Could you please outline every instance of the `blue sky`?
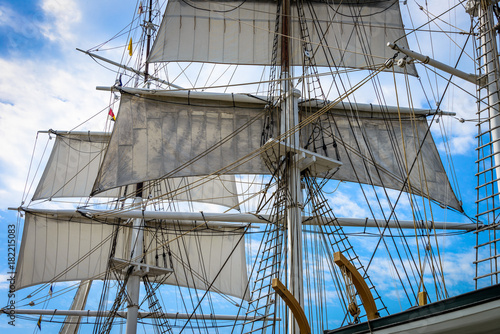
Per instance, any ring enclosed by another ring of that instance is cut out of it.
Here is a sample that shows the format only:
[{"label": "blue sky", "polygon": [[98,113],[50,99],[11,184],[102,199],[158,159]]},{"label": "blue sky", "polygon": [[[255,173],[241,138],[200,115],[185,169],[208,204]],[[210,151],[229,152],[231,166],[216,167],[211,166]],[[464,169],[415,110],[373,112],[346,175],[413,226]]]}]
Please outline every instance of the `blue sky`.
[{"label": "blue sky", "polygon": [[[0,157],[0,254],[6,254],[7,225],[16,222],[16,215],[6,208],[20,205],[37,130],[59,129],[66,130],[73,128],[101,110],[105,111],[78,130],[96,129],[102,131],[110,98],[109,93],[95,91],[95,86],[111,86],[115,79],[115,73],[98,65],[87,56],[80,53],[75,48],[88,49],[107,40],[127,25],[135,11],[136,1],[116,1],[43,0],[37,1],[1,1],[0,3],[0,127],[3,142]],[[474,189],[475,154],[474,149],[474,123],[461,123],[453,118],[442,119],[442,123],[446,124],[457,173],[466,211],[473,217],[475,210],[473,203],[476,197]],[[470,235],[442,241],[449,255],[446,259],[450,280],[455,284],[450,288],[455,294],[471,289],[472,282],[461,276],[472,268],[472,263],[462,264],[461,258],[472,261],[470,248],[474,238]],[[475,117],[474,98],[452,87],[454,91],[451,98],[445,100],[443,109],[457,112],[457,117],[470,119]],[[340,216],[359,215],[360,207],[350,201],[351,188],[343,185],[336,195]],[[35,323],[18,319],[15,328],[6,324],[8,318],[1,316],[0,327],[5,333],[17,333],[35,330]],[[7,265],[5,256],[0,258],[0,304],[6,304],[7,285],[6,280]],[[442,213],[439,220],[466,222],[466,218],[460,215]],[[36,152],[40,155],[46,142],[47,135],[41,134]],[[451,5],[443,0],[433,11],[438,13]],[[461,14],[454,19],[456,24],[467,23],[467,16]],[[57,326],[44,325],[44,332],[53,331]],[[122,50],[110,53],[118,61]],[[458,252],[449,250],[452,244],[460,245]],[[457,81],[456,82],[474,93],[470,85]],[[426,19],[415,12],[415,20]],[[423,76],[423,85],[430,85]],[[58,307],[50,303],[47,308]],[[439,131],[434,131],[435,136],[439,136]]]}]

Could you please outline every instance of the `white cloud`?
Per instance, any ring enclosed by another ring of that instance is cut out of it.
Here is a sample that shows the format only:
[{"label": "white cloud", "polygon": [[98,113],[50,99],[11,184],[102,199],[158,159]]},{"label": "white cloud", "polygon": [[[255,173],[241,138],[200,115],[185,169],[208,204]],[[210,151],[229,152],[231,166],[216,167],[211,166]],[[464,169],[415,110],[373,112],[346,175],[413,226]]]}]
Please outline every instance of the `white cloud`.
[{"label": "white cloud", "polygon": [[474,146],[478,143],[473,137],[469,136],[454,136],[449,139],[447,147],[444,143],[439,143],[438,148],[441,152],[445,152],[449,151],[452,155],[461,154],[469,154],[473,152]]},{"label": "white cloud", "polygon": [[12,278],[12,275],[7,273],[8,274],[0,274],[0,290],[8,290],[9,288],[10,282],[7,280]]},{"label": "white cloud", "polygon": [[76,35],[72,28],[78,23],[80,22],[82,15],[77,3],[72,0],[43,0],[41,6],[42,10],[44,11],[46,16],[51,18],[41,25],[43,35],[51,41],[62,41],[66,43],[69,41],[76,41]]},{"label": "white cloud", "polygon": [[[91,85],[82,86],[82,82],[98,82],[98,76],[91,72],[81,71],[81,66],[76,65],[73,69],[61,67],[54,63],[41,66],[37,62],[26,60],[8,60],[0,59],[0,67],[4,69],[0,82],[0,125],[3,135],[3,143],[0,152],[0,161],[2,165],[0,172],[2,181],[5,185],[0,194],[3,204],[12,205],[13,199],[21,199],[20,193],[24,188],[24,184],[37,131],[50,129],[63,130],[69,130],[106,106],[107,100],[103,93],[96,93]],[[42,151],[47,141],[48,135],[40,134],[39,147]],[[31,169],[37,170],[36,159]]]},{"label": "white cloud", "polygon": [[[0,197],[2,210],[9,206],[18,206],[24,189],[34,145],[38,130],[70,130],[106,107],[110,100],[109,93],[95,91],[97,85],[111,85],[115,79],[115,74],[103,69],[87,56],[73,50],[78,46],[77,41],[90,40],[80,29],[81,12],[76,2],[67,0],[61,1],[48,0],[41,3],[44,12],[31,18],[25,17],[9,7],[0,5],[0,25],[14,29],[13,43],[16,39],[15,34],[24,38],[42,38],[42,32],[51,41],[44,40],[44,46],[40,49],[27,50],[27,54],[21,54],[22,48],[18,50],[15,44],[8,44],[9,51],[17,53],[17,57],[0,57],[0,67],[2,71],[0,78],[0,128],[2,132],[2,148],[0,152]],[[40,158],[48,139],[48,134],[39,134],[36,155],[31,167],[31,178],[37,169]],[[102,120],[107,118],[105,111],[101,116],[86,123],[76,130],[89,130],[104,131]],[[31,30],[18,27],[23,26],[23,22],[30,22]],[[92,35],[96,44],[96,37],[101,41],[105,38]],[[45,153],[45,159],[50,152],[50,144]],[[38,51],[35,57],[31,54],[33,50]],[[57,52],[50,51],[55,44]],[[38,176],[43,172],[39,168]],[[31,190],[37,185],[35,181]],[[87,16],[87,23],[91,21]],[[39,48],[35,45],[30,47]]]},{"label": "white cloud", "polygon": [[38,25],[40,21],[40,17],[36,15],[29,17],[24,16],[18,13],[9,6],[5,4],[0,4],[0,26],[7,27],[13,30],[14,33],[22,35],[26,37],[33,37],[39,29]]},{"label": "white cloud", "polygon": [[15,23],[18,16],[16,12],[15,12],[10,8],[2,4],[1,6],[0,4],[0,26],[7,26],[13,28],[15,28],[19,26],[13,23]]},{"label": "white cloud", "polygon": [[366,218],[369,214],[365,207],[361,206],[360,203],[364,203],[364,201],[358,201],[359,198],[353,198],[353,195],[357,197],[361,195],[359,191],[347,193],[341,191],[337,191],[331,196],[329,196],[329,201],[335,215],[339,217],[360,218]]},{"label": "white cloud", "polygon": [[[420,261],[416,248],[416,242],[414,237],[407,237],[408,250],[403,249],[403,239],[397,238],[399,254],[395,252],[393,240],[386,238],[389,250],[394,258],[390,259],[383,243],[370,266],[368,273],[379,293],[384,299],[386,303],[398,304],[401,311],[414,304],[417,300],[413,300],[409,303],[404,290],[406,290],[411,299],[414,299],[412,289],[417,292],[419,277],[415,270],[424,264],[424,281],[431,300],[436,301],[435,282],[434,274],[428,260],[424,259],[424,254],[421,250]],[[442,268],[439,264],[437,248],[433,245],[434,265],[440,267],[435,280],[440,281],[439,273],[443,272],[448,294],[452,296],[469,291],[473,288],[474,267],[473,263],[475,255],[474,249],[470,245],[467,236],[449,236],[440,238],[440,255]],[[376,239],[369,239],[365,237],[360,244],[364,244],[366,239],[369,244],[366,252],[357,247],[358,252],[364,264],[368,263],[367,255],[371,254],[371,246]],[[407,258],[409,251],[414,258]],[[423,248],[421,239],[419,248]],[[405,276],[409,274],[409,282]],[[398,278],[402,276],[402,284]],[[399,260],[399,256],[404,257]]]}]

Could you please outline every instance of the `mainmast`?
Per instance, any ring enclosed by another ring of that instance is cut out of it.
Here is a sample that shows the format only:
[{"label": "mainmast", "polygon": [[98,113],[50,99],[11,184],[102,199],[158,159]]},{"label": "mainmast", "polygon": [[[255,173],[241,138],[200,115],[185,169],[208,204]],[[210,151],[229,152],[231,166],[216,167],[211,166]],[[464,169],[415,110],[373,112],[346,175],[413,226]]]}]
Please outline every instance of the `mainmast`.
[{"label": "mainmast", "polygon": [[[285,186],[285,190],[288,194],[287,198],[289,199],[286,205],[287,243],[287,287],[290,292],[298,302],[302,308],[304,304],[303,281],[302,252],[302,216],[303,201],[301,187],[300,172],[297,161],[294,157],[293,150],[286,152],[287,165],[284,174],[282,175]],[[297,131],[298,119],[298,98],[301,93],[293,88],[290,72],[290,25],[291,9],[290,0],[284,0],[282,9],[281,44],[281,76],[283,100],[281,108],[281,123],[280,134],[284,140],[287,148],[293,148],[299,147],[299,132]],[[288,323],[289,333],[301,333],[291,310],[290,309]]]}]

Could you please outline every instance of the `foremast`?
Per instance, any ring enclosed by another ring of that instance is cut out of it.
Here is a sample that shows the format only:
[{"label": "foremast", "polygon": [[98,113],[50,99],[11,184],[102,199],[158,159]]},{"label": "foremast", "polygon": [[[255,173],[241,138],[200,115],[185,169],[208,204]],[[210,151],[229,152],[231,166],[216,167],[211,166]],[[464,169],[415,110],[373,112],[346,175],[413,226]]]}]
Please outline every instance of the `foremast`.
[{"label": "foremast", "polygon": [[[126,334],[135,334],[137,331],[137,326],[139,307],[140,281],[140,276],[136,273],[137,269],[136,266],[130,265],[134,267],[129,269],[130,275],[127,282],[128,305],[126,325]],[[143,218],[135,218],[133,221],[133,228],[130,249],[132,250],[130,262],[142,262],[144,221]],[[142,205],[142,194],[138,189],[138,194],[133,203],[137,205]]]},{"label": "foremast", "polygon": [[[140,287],[141,276],[136,273],[134,273],[140,269],[136,266],[128,270],[132,272],[127,283],[127,292],[129,296],[128,302],[128,306],[126,325],[126,334],[136,334],[137,330],[138,317],[139,307]],[[144,252],[143,244],[144,234],[144,218],[137,218],[133,220],[133,228],[130,248],[131,251],[130,262],[143,262]],[[148,58],[150,52],[152,28],[152,7],[153,5],[152,0],[149,0],[148,7],[148,20],[145,24],[144,28],[146,33],[146,59]],[[141,182],[136,185],[136,196],[134,200],[134,205],[137,206],[142,207],[143,183]],[[148,85],[149,67],[148,61],[146,61],[145,68],[144,84]]]}]

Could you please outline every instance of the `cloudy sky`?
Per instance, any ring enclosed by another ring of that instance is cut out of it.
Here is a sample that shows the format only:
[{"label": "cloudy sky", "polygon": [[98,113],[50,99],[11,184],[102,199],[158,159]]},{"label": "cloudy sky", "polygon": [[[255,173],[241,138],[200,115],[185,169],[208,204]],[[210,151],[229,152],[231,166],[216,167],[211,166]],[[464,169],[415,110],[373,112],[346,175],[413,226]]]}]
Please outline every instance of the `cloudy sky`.
[{"label": "cloudy sky", "polygon": [[[6,244],[7,224],[16,223],[16,215],[6,209],[21,205],[24,190],[30,187],[31,178],[26,186],[27,176],[35,143],[35,152],[41,155],[47,142],[48,135],[41,134],[37,137],[37,131],[50,129],[65,130],[103,130],[107,117],[107,108],[111,100],[110,94],[95,90],[95,86],[112,86],[115,80],[115,72],[101,66],[74,48],[89,49],[109,39],[128,24],[135,11],[136,2],[132,0],[95,1],[67,0],[32,0],[10,1],[0,0],[0,126],[2,142],[0,152],[0,230],[2,245]],[[474,190],[474,125],[470,123],[460,123],[454,118],[443,119],[440,125],[445,124],[451,152],[455,154],[455,165],[461,185],[462,197],[468,199],[464,204],[470,216],[474,214],[473,200],[476,196]],[[471,252],[462,249],[446,258],[450,279],[454,282],[453,291],[462,292],[470,288],[471,283],[465,283],[461,273],[471,270]],[[444,101],[443,109],[456,112],[458,118],[471,119],[475,117],[474,97],[452,86],[452,91]],[[348,186],[339,188],[336,203],[339,216],[360,216],[360,208],[351,199],[352,190]],[[36,327],[33,322],[19,320],[15,329],[6,324],[8,318],[0,317],[0,327],[7,333],[31,331]],[[0,300],[2,305],[6,303],[7,285],[7,263],[6,256],[0,258]],[[437,54],[437,58],[452,54],[452,59],[457,60],[457,50],[448,41],[443,46],[449,51]],[[468,15],[447,16],[457,25],[468,27]],[[415,26],[429,18],[425,12],[416,10],[413,16]],[[443,243],[447,248],[453,243],[468,246],[469,239],[456,237]],[[451,6],[447,1],[439,1],[436,8],[431,8],[432,13],[440,13]],[[421,74],[423,86],[433,85],[435,81]],[[451,215],[442,219],[466,221],[464,217]],[[474,94],[473,88],[468,84],[456,81],[463,87]],[[442,140],[436,139],[443,155],[446,146]],[[424,50],[430,43],[424,36],[420,41]],[[403,7],[403,15],[407,18],[410,11]],[[0,246],[0,253],[7,254],[6,247]],[[97,116],[82,126],[76,127],[95,115]],[[467,265],[457,266],[464,257]],[[443,30],[453,30],[447,25],[442,25]],[[115,52],[118,61],[122,50]],[[433,133],[438,137],[441,132],[436,129]],[[468,61],[463,64],[472,71]],[[30,170],[37,171],[36,164]],[[457,39],[463,41],[463,35]],[[127,42],[124,36],[123,45]]]},{"label": "cloudy sky", "polygon": [[[122,29],[125,18],[120,6],[112,6],[110,1],[105,3],[65,0],[48,0],[42,1],[0,2],[0,41],[1,54],[0,63],[2,70],[0,81],[0,124],[3,134],[3,141],[0,159],[2,164],[0,194],[2,208],[19,205],[19,191],[23,189],[30,157],[35,141],[36,131],[49,129],[70,130],[107,106],[109,100],[109,93],[94,91],[97,85],[109,86],[113,84],[115,75],[98,65],[87,56],[75,50],[76,46],[85,50],[111,37],[116,31],[106,29],[116,24]],[[88,130],[93,123],[84,125],[80,130]],[[44,138],[39,143],[45,146],[47,135],[40,135]]]},{"label": "cloudy sky", "polygon": [[[71,130],[97,113],[95,119],[75,129],[103,131],[110,99],[110,93],[95,91],[96,86],[112,86],[115,79],[115,73],[98,65],[86,55],[74,49],[79,48],[87,50],[109,39],[129,23],[136,5],[135,1],[22,0],[13,2],[1,0],[0,6],[0,124],[2,143],[0,153],[0,203],[1,241],[6,242],[8,224],[16,223],[16,215],[6,209],[21,205],[25,187],[31,156],[37,141],[36,154],[40,157],[48,141],[48,134],[40,134],[37,139],[37,130]],[[17,320],[15,328],[7,324],[7,318],[2,316],[0,320],[0,328],[8,333],[34,331],[37,322]],[[7,303],[7,256],[0,263],[0,298],[2,306]],[[50,329],[45,326],[45,331],[56,331],[57,326]],[[7,249],[2,246],[2,253],[7,255]]]}]

